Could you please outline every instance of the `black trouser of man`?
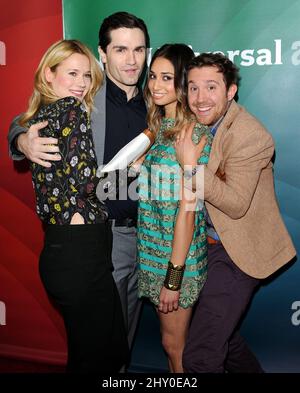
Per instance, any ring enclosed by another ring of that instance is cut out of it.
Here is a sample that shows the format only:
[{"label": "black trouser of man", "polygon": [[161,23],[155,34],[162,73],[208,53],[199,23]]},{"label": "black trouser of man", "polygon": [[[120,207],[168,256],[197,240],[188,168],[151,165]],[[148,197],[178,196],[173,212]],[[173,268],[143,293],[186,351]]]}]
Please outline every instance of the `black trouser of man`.
[{"label": "black trouser of man", "polygon": [[117,372],[128,359],[128,346],[121,305],[117,289],[112,276],[111,251],[112,235],[109,223],[89,225],[49,225],[46,230],[44,247],[40,259],[40,275],[47,292],[53,299],[58,306],[62,314],[66,328],[68,344],[68,358],[67,371],[74,373],[90,373]]},{"label": "black trouser of man", "polygon": [[183,356],[183,366],[185,371],[192,373],[222,373],[226,371],[233,373],[259,373],[263,371],[258,361],[249,349],[237,330],[238,324],[253,294],[255,288],[259,284],[259,280],[251,277],[244,273],[233,263],[220,242],[213,245],[208,244],[208,275],[207,280],[201,292],[195,308]]}]

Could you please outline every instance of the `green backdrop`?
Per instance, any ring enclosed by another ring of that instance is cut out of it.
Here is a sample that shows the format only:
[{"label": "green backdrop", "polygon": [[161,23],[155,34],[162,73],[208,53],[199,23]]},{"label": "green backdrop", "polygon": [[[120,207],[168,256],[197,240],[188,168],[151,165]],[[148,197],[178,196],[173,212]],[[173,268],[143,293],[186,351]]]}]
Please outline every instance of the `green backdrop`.
[{"label": "green backdrop", "polygon": [[[300,199],[300,112],[299,108],[300,74],[300,0],[190,0],[63,0],[64,36],[68,38],[77,38],[85,42],[97,53],[99,25],[105,16],[117,11],[128,11],[144,19],[149,29],[152,52],[158,47],[167,42],[183,42],[191,45],[195,52],[210,51],[221,51],[229,56],[240,67],[242,79],[239,95],[239,102],[262,121],[272,134],[276,143],[275,184],[281,210],[285,221],[298,250],[300,249],[300,210],[298,206]],[[300,295],[299,291],[300,273],[299,267],[296,263],[266,282],[256,295],[242,327],[242,331],[257,354],[267,371],[282,372],[300,372]],[[166,367],[165,359],[160,347],[158,325],[151,307],[145,306],[133,354],[132,368],[152,370]]]}]

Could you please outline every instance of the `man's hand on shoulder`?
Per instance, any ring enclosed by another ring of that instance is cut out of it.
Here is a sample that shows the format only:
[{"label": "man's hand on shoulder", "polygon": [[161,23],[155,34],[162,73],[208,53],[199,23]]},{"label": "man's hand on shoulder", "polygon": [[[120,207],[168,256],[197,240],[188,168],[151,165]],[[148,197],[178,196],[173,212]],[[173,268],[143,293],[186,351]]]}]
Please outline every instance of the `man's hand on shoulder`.
[{"label": "man's hand on shoulder", "polygon": [[174,145],[176,150],[176,156],[178,161],[183,169],[186,166],[196,166],[199,158],[204,148],[207,141],[207,137],[205,135],[201,138],[199,143],[196,146],[192,140],[192,135],[196,122],[191,122],[183,127],[183,129],[177,138]]},{"label": "man's hand on shoulder", "polygon": [[17,137],[16,146],[17,149],[26,156],[27,159],[44,167],[51,167],[51,161],[58,161],[62,158],[59,153],[59,149],[57,145],[58,141],[56,138],[48,137],[40,137],[38,131],[46,126],[48,122],[43,122],[32,125],[27,132],[21,134]]}]

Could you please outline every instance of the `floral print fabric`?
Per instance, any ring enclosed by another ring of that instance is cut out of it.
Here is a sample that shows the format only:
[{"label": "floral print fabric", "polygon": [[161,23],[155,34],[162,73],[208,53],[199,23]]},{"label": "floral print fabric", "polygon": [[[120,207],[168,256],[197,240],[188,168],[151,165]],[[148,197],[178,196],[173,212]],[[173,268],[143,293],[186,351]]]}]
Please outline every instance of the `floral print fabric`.
[{"label": "floral print fabric", "polygon": [[61,157],[61,161],[53,161],[50,168],[45,168],[35,163],[31,163],[32,179],[36,197],[36,205],[37,213],[42,220],[47,223],[60,225],[69,224],[74,214],[78,213],[83,217],[86,224],[91,224],[103,222],[107,216],[100,201],[96,199],[95,190],[99,179],[96,177],[97,163],[93,143],[92,133],[88,115],[82,103],[74,97],[67,97],[42,107],[34,118],[30,120],[29,125],[42,121],[47,120],[48,124],[45,128],[40,130],[40,136],[44,136],[58,138],[58,145]]}]

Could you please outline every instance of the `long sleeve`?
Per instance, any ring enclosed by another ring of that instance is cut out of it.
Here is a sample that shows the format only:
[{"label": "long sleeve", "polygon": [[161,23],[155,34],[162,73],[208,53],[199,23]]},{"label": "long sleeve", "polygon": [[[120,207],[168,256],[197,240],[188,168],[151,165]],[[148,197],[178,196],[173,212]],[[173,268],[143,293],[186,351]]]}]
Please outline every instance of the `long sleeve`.
[{"label": "long sleeve", "polygon": [[90,128],[88,116],[81,102],[72,97],[68,97],[55,103],[50,106],[47,111],[41,111],[35,121],[40,121],[46,118],[49,123],[47,127],[41,131],[41,136],[52,136],[58,138],[58,145],[62,160],[53,162],[51,168],[44,168],[32,162],[32,172],[36,191],[38,212],[41,218],[53,224],[64,224],[69,223],[73,215],[77,212],[83,216],[86,224],[96,222],[99,217],[103,218],[102,206],[95,196],[95,189],[98,179],[96,176],[97,164],[93,145],[92,132]]},{"label": "long sleeve", "polygon": [[260,177],[261,171],[269,165],[274,151],[274,144],[271,136],[266,133],[258,133],[253,131],[247,134],[240,143],[235,144],[234,140],[229,141],[232,145],[230,154],[225,163],[224,171],[226,175],[226,181],[222,181],[217,175],[212,173],[209,168],[205,167],[204,174],[204,196],[205,200],[233,219],[237,219],[245,215],[250,205]]},{"label": "long sleeve", "polygon": [[21,134],[27,131],[27,129],[21,126],[20,126],[18,122],[21,116],[21,114],[14,118],[10,126],[7,138],[8,140],[9,156],[14,160],[21,160],[25,158],[25,156],[20,152],[16,149],[15,142],[16,138]]}]

